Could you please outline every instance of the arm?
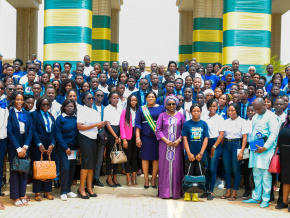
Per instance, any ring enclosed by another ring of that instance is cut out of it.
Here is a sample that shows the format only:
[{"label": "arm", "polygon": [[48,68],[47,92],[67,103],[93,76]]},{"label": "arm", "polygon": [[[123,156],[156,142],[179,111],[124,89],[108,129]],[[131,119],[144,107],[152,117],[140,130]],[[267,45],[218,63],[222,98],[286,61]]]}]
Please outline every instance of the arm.
[{"label": "arm", "polygon": [[135,134],[136,136],[136,146],[140,148],[141,148],[142,144],[140,137],[140,130],[137,126]]},{"label": "arm", "polygon": [[220,131],[219,134],[219,135],[216,142],[215,143],[212,147],[210,151],[210,157],[211,159],[214,155],[216,147],[218,147],[221,143],[224,137],[224,131]]},{"label": "arm", "polygon": [[162,131],[163,131],[163,113],[159,115],[156,125],[156,131],[155,133],[157,140],[161,140],[165,142],[168,146],[172,146],[173,144],[172,142],[167,139],[164,135]]},{"label": "arm", "polygon": [[246,146],[247,140],[247,134],[243,134],[242,137],[242,145],[240,153],[238,155],[237,159],[239,160],[243,160],[243,156],[244,150]]},{"label": "arm", "polygon": [[92,124],[77,123],[77,127],[79,131],[86,131],[96,127],[101,128],[104,126],[104,120],[103,122],[99,122]]},{"label": "arm", "polygon": [[109,121],[104,121],[106,126],[108,130],[115,139],[115,143],[117,144],[121,144],[121,140],[114,131],[111,126]]},{"label": "arm", "polygon": [[121,138],[122,140],[126,139],[125,140],[127,139],[126,134],[125,127],[126,123],[125,125],[125,118],[126,110],[127,109],[123,110],[120,118],[120,132]]},{"label": "arm", "polygon": [[191,162],[195,160],[195,156],[191,153],[188,142],[188,140],[187,136],[183,136],[184,147],[187,153],[189,160],[190,162],[191,160]]},{"label": "arm", "polygon": [[203,141],[202,147],[200,153],[196,155],[196,160],[199,161],[201,160],[204,152],[208,144],[208,137],[205,137]]},{"label": "arm", "polygon": [[12,125],[13,119],[11,115],[11,111],[12,112],[11,110],[8,120],[7,132],[7,136],[8,138],[10,143],[11,143],[15,150],[17,150],[18,148],[22,148],[21,147],[17,139],[14,134],[14,130]]},{"label": "arm", "polygon": [[218,76],[222,73],[223,69],[227,68],[229,66],[226,65],[222,67],[216,74]]}]

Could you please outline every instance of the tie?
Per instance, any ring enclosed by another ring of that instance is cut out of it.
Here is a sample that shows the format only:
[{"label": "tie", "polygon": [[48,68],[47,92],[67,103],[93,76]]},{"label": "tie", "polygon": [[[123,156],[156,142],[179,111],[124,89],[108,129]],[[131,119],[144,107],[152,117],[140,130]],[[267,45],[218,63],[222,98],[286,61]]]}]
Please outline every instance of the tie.
[{"label": "tie", "polygon": [[143,97],[143,104],[141,105],[146,105],[146,101],[145,96],[146,93],[142,93]]},{"label": "tie", "polygon": [[17,112],[18,116],[18,120],[21,122],[26,123],[27,121],[27,119],[24,113],[22,112]]},{"label": "tie", "polygon": [[139,89],[139,81],[136,81],[136,88]]},{"label": "tie", "polygon": [[245,119],[245,108],[246,106],[242,104],[242,118]]},{"label": "tie", "polygon": [[44,117],[45,116],[47,123],[46,121],[46,126],[48,134],[50,132],[51,132],[50,126],[50,122],[48,117],[48,113],[44,113]]}]

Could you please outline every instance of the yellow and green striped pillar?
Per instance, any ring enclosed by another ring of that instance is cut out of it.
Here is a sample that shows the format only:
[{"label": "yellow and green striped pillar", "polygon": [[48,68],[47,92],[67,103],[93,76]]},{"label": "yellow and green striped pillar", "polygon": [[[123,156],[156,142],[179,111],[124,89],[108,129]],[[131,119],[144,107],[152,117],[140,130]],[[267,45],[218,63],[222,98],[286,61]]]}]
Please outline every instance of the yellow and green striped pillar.
[{"label": "yellow and green striped pillar", "polygon": [[74,69],[77,61],[82,61],[85,55],[91,55],[92,47],[92,0],[49,0],[45,1],[44,10],[44,64],[52,64],[55,62],[59,62],[63,66],[64,62],[71,62]]},{"label": "yellow and green striped pillar", "polygon": [[250,5],[247,0],[224,0],[223,31],[223,64],[231,65],[232,61],[236,59],[240,61],[240,70],[243,72],[247,72],[249,66],[255,66],[258,73],[263,73],[261,66],[270,62],[271,50],[271,0],[253,0]]},{"label": "yellow and green striped pillar", "polygon": [[205,67],[209,63],[222,62],[222,24],[223,22],[221,18],[202,17],[198,17],[193,19],[193,36],[192,49],[193,57],[197,59],[197,62],[201,63]]},{"label": "yellow and green striped pillar", "polygon": [[119,10],[115,9],[112,9],[111,12],[111,40],[110,57],[110,62],[111,66],[113,61],[117,61],[119,64]]}]

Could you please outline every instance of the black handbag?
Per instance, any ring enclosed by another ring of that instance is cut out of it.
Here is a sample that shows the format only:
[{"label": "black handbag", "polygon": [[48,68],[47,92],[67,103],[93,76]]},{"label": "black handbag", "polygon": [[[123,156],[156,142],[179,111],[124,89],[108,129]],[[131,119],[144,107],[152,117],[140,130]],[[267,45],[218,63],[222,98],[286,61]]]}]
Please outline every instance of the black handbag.
[{"label": "black handbag", "polygon": [[202,193],[206,192],[206,184],[205,171],[201,169],[201,164],[199,161],[200,172],[203,174],[200,176],[193,176],[189,175],[191,164],[191,162],[188,168],[188,172],[185,176],[182,182],[182,192],[185,193]]},{"label": "black handbag", "polygon": [[98,137],[100,137],[103,143],[103,144],[107,144],[108,140],[108,135],[106,131],[105,132],[105,128],[101,128],[98,132]]},{"label": "black handbag", "polygon": [[29,158],[20,158],[17,156],[15,156],[12,163],[12,167],[11,170],[14,171],[15,171],[23,173],[29,173],[31,169],[31,159]]}]

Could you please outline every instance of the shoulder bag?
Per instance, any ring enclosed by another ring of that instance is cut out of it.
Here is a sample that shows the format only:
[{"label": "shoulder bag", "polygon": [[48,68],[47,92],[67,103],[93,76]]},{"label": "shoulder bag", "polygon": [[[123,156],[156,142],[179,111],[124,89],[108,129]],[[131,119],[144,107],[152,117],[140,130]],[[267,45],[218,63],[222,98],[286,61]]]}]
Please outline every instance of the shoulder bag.
[{"label": "shoulder bag", "polygon": [[268,171],[271,173],[280,174],[280,156],[277,154],[278,150],[279,147],[277,146],[274,154],[271,160]]}]

